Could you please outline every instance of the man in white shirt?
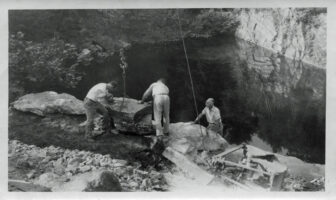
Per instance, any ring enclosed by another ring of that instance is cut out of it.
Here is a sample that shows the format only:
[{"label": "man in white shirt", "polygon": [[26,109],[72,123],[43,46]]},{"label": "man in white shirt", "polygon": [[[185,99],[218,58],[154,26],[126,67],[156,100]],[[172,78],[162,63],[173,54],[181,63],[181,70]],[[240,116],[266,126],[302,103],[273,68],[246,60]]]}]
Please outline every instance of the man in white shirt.
[{"label": "man in white shirt", "polygon": [[208,98],[210,99],[207,99],[205,104],[206,106],[195,120],[194,122],[197,123],[201,118],[201,117],[205,115],[208,123],[208,125],[207,129],[208,129],[220,134],[221,136],[223,133],[223,127],[221,119],[220,110],[216,107],[214,105],[214,99],[212,98]]},{"label": "man in white shirt", "polygon": [[103,115],[103,130],[107,133],[111,131],[111,127],[115,125],[110,121],[114,121],[113,120],[109,114],[108,110],[106,108],[109,102],[113,102],[113,96],[112,92],[115,91],[117,84],[115,81],[112,81],[108,83],[99,83],[92,87],[87,94],[84,100],[84,107],[86,111],[86,115],[87,119],[86,124],[86,137],[90,138],[93,137],[92,133],[94,126],[94,118],[97,113]]},{"label": "man in white shirt", "polygon": [[[170,119],[169,120],[170,103],[169,92],[169,88],[164,84],[166,83],[165,79],[161,78],[156,82],[151,84],[148,89],[147,89],[143,95],[141,102],[142,103],[150,96],[154,97],[153,98],[154,116],[154,124],[156,128],[156,136],[160,137],[164,135],[168,135]],[[161,122],[163,118],[163,127],[161,123]]]}]

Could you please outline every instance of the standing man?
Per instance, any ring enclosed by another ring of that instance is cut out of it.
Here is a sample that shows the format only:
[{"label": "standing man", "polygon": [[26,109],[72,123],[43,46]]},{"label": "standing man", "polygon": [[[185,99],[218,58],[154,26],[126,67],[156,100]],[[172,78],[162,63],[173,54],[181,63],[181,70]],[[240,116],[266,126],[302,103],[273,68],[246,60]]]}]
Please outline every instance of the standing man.
[{"label": "standing man", "polygon": [[[151,84],[148,89],[147,89],[143,95],[141,102],[142,104],[150,95],[153,97],[154,117],[155,124],[154,124],[156,128],[156,136],[160,138],[165,135],[168,135],[169,129],[169,124],[170,122],[169,117],[170,105],[169,90],[167,86],[166,87],[166,83],[165,79],[161,78],[156,82]],[[163,118],[163,126],[162,126],[161,122]]]},{"label": "standing man", "polygon": [[223,133],[223,127],[221,119],[220,110],[216,107],[214,105],[214,99],[212,98],[208,98],[210,99],[207,99],[205,104],[206,106],[202,111],[197,117],[194,122],[197,123],[200,119],[201,117],[205,115],[208,123],[208,125],[207,129],[215,132],[220,134],[221,136]]},{"label": "standing man", "polygon": [[103,129],[105,133],[109,133],[111,130],[112,125],[114,128],[113,120],[108,111],[107,107],[109,102],[113,102],[113,96],[112,92],[114,92],[116,88],[118,82],[112,81],[108,83],[99,83],[92,87],[87,94],[84,100],[84,107],[86,111],[86,115],[87,119],[86,124],[86,138],[90,138],[94,137],[92,133],[94,126],[94,118],[97,113],[102,115],[103,117],[103,125],[102,129]]}]

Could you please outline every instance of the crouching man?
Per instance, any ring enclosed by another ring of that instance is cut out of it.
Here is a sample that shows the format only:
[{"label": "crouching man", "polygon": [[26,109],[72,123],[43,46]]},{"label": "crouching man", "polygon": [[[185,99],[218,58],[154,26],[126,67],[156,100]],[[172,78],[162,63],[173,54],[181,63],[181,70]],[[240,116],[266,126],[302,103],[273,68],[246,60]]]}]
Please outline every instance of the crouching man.
[{"label": "crouching man", "polygon": [[110,115],[107,106],[108,108],[108,103],[112,103],[113,101],[113,94],[112,94],[115,90],[117,86],[117,82],[113,81],[112,81],[108,83],[99,83],[92,87],[87,94],[84,100],[84,107],[86,112],[86,116],[87,118],[85,131],[86,135],[86,138],[94,138],[95,135],[92,133],[94,128],[94,119],[97,113],[103,116],[103,126],[102,128],[105,133],[109,133],[111,132],[116,133],[116,130],[112,130],[114,127],[113,119]]}]

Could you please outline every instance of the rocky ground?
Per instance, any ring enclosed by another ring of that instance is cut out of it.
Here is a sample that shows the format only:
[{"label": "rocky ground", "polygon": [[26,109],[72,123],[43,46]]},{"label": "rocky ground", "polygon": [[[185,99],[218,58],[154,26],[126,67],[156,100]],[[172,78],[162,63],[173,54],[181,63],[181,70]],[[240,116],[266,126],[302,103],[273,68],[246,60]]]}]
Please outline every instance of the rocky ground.
[{"label": "rocky ground", "polygon": [[[153,168],[140,169],[141,164],[136,162],[130,163],[124,160],[114,159],[107,155],[97,154],[87,151],[72,150],[51,146],[42,148],[31,145],[24,144],[16,140],[9,140],[9,147],[8,157],[9,165],[9,182],[18,180],[27,182],[31,184],[42,186],[48,188],[52,191],[164,191],[169,188],[163,174],[157,171]],[[16,191],[19,189],[11,184],[8,190]],[[102,190],[97,185],[103,185],[106,190]]]},{"label": "rocky ground", "polygon": [[[143,168],[139,162],[129,162],[125,160],[114,159],[107,155],[97,154],[87,151],[71,150],[53,146],[42,148],[32,145],[24,144],[16,140],[9,140],[9,150],[8,154],[9,168],[9,191],[187,191],[195,191],[195,189],[203,187],[188,176],[188,172],[179,169],[172,165],[161,166],[160,172],[152,167]],[[286,176],[282,185],[281,191],[324,191],[324,177],[317,178],[310,180],[306,178],[288,173]],[[214,182],[203,189],[211,191],[219,191],[242,190],[231,184],[222,185]]]},{"label": "rocky ground", "polygon": [[[134,133],[121,132],[117,135],[111,134],[105,134],[92,141],[86,140],[80,123],[84,121],[84,117],[65,113],[71,113],[68,104],[82,104],[67,96],[56,94],[52,92],[47,92],[42,94],[44,101],[37,105],[22,97],[22,101],[14,102],[14,108],[9,108],[9,146],[8,150],[9,172],[9,191],[174,191],[178,190],[189,191],[204,187],[188,176],[189,172],[184,169],[179,169],[172,163],[166,159],[160,153],[156,153],[149,148],[149,137],[140,136]],[[182,160],[187,159],[201,165],[208,159],[213,157],[206,152],[218,153],[231,148],[224,138],[209,130],[205,136],[205,128],[194,124],[181,122],[170,124],[168,140],[165,145],[182,154]],[[324,191],[324,166],[307,163],[295,157],[276,155],[272,155],[277,157],[278,161],[288,169],[287,174],[281,187],[280,191]],[[131,122],[138,114],[131,111],[115,109],[115,116],[121,122],[126,119]],[[231,189],[233,185],[224,184],[215,182],[204,189],[219,191]],[[274,154],[252,146],[247,145],[249,155],[265,155]],[[236,174],[241,174],[242,170],[238,166]],[[134,103],[130,102],[124,106],[132,107]],[[236,151],[240,156],[244,153]],[[41,116],[32,111],[38,111]],[[202,170],[207,170],[205,165]]]}]

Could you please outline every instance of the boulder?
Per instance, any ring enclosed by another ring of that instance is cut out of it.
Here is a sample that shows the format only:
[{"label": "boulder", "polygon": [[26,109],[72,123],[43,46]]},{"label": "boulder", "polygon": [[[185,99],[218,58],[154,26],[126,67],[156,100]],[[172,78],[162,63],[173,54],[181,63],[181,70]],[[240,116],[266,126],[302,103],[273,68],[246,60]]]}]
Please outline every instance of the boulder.
[{"label": "boulder", "polygon": [[113,116],[115,125],[118,130],[126,132],[131,132],[139,134],[146,134],[154,132],[152,124],[152,108],[151,104],[147,103],[141,104],[136,99],[116,97],[115,96],[113,104],[110,104],[110,110]]},{"label": "boulder", "polygon": [[96,191],[121,191],[122,189],[120,185],[119,180],[113,172],[104,170],[95,170],[97,171],[92,171],[75,175],[67,178],[61,177],[51,173],[42,174],[34,183],[47,187],[51,188],[52,191],[58,192],[62,191],[63,192],[74,192],[91,191],[89,192]]},{"label": "boulder", "polygon": [[[85,110],[83,105],[83,101],[79,100],[73,96],[65,93],[59,94],[52,91],[47,91],[45,92],[28,94],[21,97],[16,101],[12,103],[13,108],[20,111],[33,113],[40,116],[50,116],[54,114],[83,115],[85,115]],[[115,97],[114,102],[107,105],[111,114],[113,117],[116,128],[121,131],[126,132],[130,132],[140,134],[146,134],[154,132],[152,124],[152,108],[151,104],[147,103],[142,104],[138,103],[138,100],[127,98]],[[49,118],[45,118],[42,122],[53,128],[58,127],[73,133],[82,131],[82,127],[86,123],[79,124],[75,126],[69,123],[67,118],[49,121],[51,120]],[[101,131],[102,121],[102,116],[97,115],[95,122],[96,129]]]},{"label": "boulder", "polygon": [[50,188],[56,187],[63,184],[64,180],[58,175],[54,173],[49,172],[47,173],[42,174],[34,181],[34,185],[35,184]]},{"label": "boulder", "polygon": [[108,171],[102,171],[101,173],[97,174],[96,175],[94,179],[95,180],[90,181],[84,191],[97,191],[101,192],[114,191],[122,191],[122,189],[119,181],[117,177],[112,172]]},{"label": "boulder", "polygon": [[216,133],[210,130],[208,130],[204,127],[198,124],[186,123],[180,122],[178,123],[174,123],[170,124],[169,129],[169,134],[168,146],[178,151],[183,154],[193,156],[197,153],[197,150],[213,151],[218,150],[223,150],[228,147],[228,143],[223,137]]},{"label": "boulder", "polygon": [[83,106],[83,102],[79,100],[73,96],[65,93],[59,94],[55,92],[51,91],[47,91],[45,92],[28,94],[21,97],[16,101],[12,103],[13,107],[17,110],[25,112],[30,112],[40,116],[45,116],[49,114],[54,114],[59,113],[75,115],[82,115],[86,113]]}]

